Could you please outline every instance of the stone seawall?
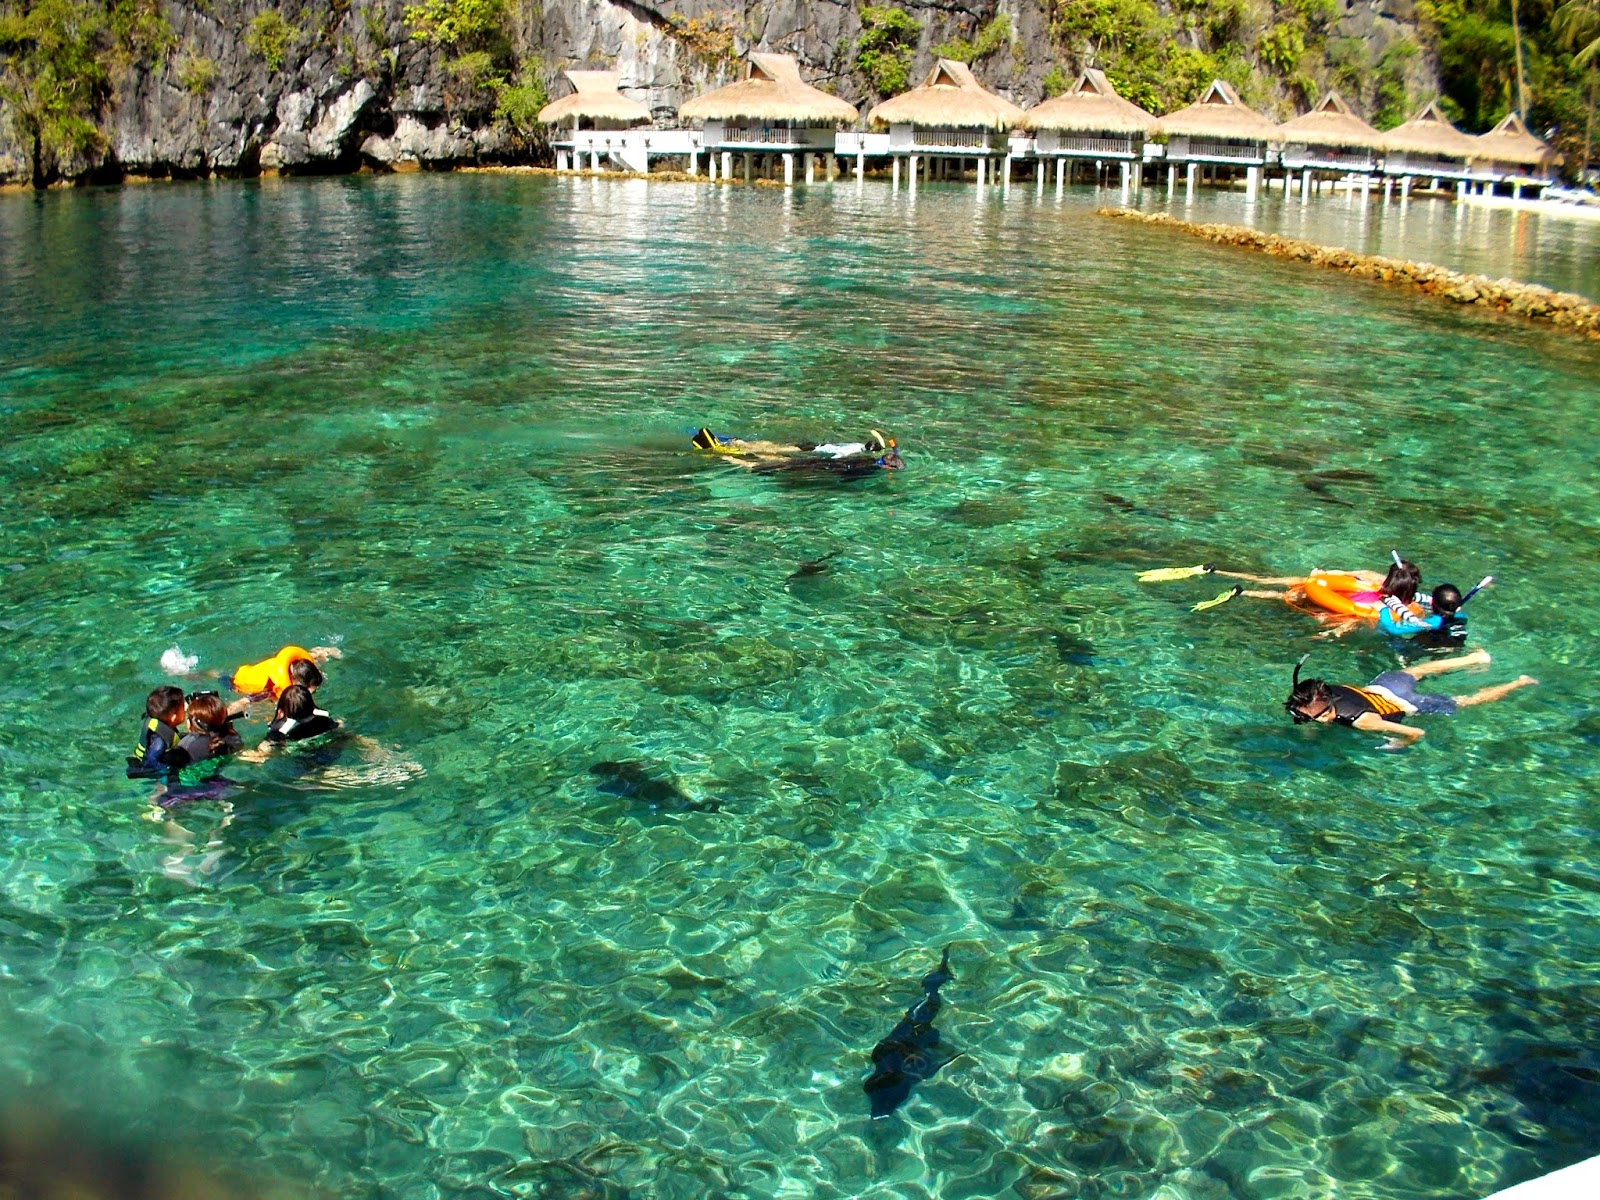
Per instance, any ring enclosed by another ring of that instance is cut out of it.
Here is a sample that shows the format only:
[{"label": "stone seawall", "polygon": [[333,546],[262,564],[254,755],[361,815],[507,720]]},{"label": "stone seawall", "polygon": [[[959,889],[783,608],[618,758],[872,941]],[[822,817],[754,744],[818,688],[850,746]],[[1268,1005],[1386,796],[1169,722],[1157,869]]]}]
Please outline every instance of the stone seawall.
[{"label": "stone seawall", "polygon": [[1102,215],[1173,228],[1221,244],[1233,245],[1344,272],[1362,278],[1401,284],[1453,303],[1480,306],[1523,317],[1600,340],[1600,305],[1574,293],[1560,293],[1539,285],[1456,272],[1433,265],[1364,254],[1234,225],[1188,222],[1163,213],[1149,213],[1123,208],[1099,209]]}]

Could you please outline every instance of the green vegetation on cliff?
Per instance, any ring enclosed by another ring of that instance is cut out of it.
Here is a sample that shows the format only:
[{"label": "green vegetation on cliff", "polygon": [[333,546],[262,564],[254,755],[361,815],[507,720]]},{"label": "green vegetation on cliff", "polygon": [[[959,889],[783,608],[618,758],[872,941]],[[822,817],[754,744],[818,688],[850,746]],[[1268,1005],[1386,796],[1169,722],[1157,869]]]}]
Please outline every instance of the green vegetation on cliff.
[{"label": "green vegetation on cliff", "polygon": [[38,181],[56,173],[64,161],[93,154],[105,141],[96,122],[110,96],[113,77],[139,65],[156,66],[176,45],[178,40],[155,0],[0,0],[0,102],[9,112],[14,130],[30,152],[33,176]]}]

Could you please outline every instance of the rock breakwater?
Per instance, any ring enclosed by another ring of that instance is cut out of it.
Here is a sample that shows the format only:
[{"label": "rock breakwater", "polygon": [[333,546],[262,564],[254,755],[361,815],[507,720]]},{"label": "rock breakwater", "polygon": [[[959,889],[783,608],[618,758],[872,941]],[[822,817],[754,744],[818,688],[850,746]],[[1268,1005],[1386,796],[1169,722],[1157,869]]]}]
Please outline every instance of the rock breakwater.
[{"label": "rock breakwater", "polygon": [[1164,213],[1149,213],[1123,208],[1099,209],[1102,215],[1168,227],[1218,243],[1260,251],[1275,257],[1292,259],[1364,278],[1404,285],[1453,303],[1478,306],[1526,318],[1600,340],[1600,304],[1574,293],[1563,293],[1538,285],[1457,272],[1429,264],[1370,255],[1228,224],[1187,222]]}]

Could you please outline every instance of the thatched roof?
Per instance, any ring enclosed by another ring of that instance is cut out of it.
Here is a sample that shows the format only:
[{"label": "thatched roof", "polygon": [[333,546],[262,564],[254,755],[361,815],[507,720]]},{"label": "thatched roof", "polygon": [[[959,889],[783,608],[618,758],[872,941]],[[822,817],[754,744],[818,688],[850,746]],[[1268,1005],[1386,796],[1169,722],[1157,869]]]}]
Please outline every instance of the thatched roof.
[{"label": "thatched roof", "polygon": [[680,118],[691,120],[716,120],[741,119],[792,122],[854,122],[858,115],[857,110],[846,102],[807,84],[801,79],[797,59],[791,55],[751,52],[747,58],[744,77],[739,81],[687,101],[677,110]]},{"label": "thatched roof", "polygon": [[1159,118],[1158,128],[1162,132],[1193,137],[1260,141],[1277,140],[1277,126],[1271,121],[1243,104],[1230,84],[1215,79],[1195,103]]},{"label": "thatched roof", "polygon": [[1150,133],[1156,126],[1156,118],[1145,110],[1119,96],[1103,72],[1088,68],[1067,92],[1025,111],[1021,124],[1024,128],[1065,131],[1102,131],[1110,133]]},{"label": "thatched roof", "polygon": [[1511,112],[1491,131],[1475,139],[1478,147],[1475,157],[1481,160],[1537,166],[1548,165],[1554,161],[1556,153],[1546,142],[1531,133],[1517,113]]},{"label": "thatched roof", "polygon": [[1018,106],[986,90],[979,84],[966,64],[940,58],[919,87],[880,103],[868,113],[868,121],[876,125],[907,124],[928,128],[967,128],[1008,129],[1020,123],[1024,113]]},{"label": "thatched roof", "polygon": [[562,73],[576,89],[573,93],[546,105],[538,114],[540,122],[554,124],[573,117],[631,122],[651,120],[651,112],[642,104],[619,93],[621,73],[616,71],[590,71],[570,70]]},{"label": "thatched roof", "polygon": [[1292,119],[1279,127],[1277,136],[1284,144],[1303,144],[1309,146],[1377,148],[1384,144],[1383,135],[1356,116],[1337,91],[1330,91],[1307,113]]},{"label": "thatched roof", "polygon": [[1422,107],[1410,120],[1388,132],[1384,139],[1384,148],[1391,151],[1450,158],[1468,159],[1478,153],[1477,139],[1458,131],[1446,118],[1435,99]]}]

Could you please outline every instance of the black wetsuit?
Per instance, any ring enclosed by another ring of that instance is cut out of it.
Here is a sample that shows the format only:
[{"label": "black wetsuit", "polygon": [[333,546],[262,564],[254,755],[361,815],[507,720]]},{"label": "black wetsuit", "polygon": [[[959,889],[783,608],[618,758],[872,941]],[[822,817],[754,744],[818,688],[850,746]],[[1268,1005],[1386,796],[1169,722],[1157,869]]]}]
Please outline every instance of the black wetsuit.
[{"label": "black wetsuit", "polygon": [[269,727],[265,740],[275,745],[314,738],[333,731],[340,727],[340,723],[324,710],[316,709],[310,718],[298,721],[293,718],[276,718]]},{"label": "black wetsuit", "polygon": [[1344,685],[1327,685],[1331,696],[1330,703],[1335,715],[1335,723],[1353,727],[1358,718],[1369,713],[1376,715],[1385,721],[1402,722],[1408,713],[1406,709],[1383,693]]},{"label": "black wetsuit", "polygon": [[180,741],[176,750],[183,755],[182,762],[174,765],[186,766],[216,757],[222,757],[234,754],[243,748],[242,739],[229,725],[223,745],[213,750],[211,735],[201,732],[192,732],[185,735]]}]

